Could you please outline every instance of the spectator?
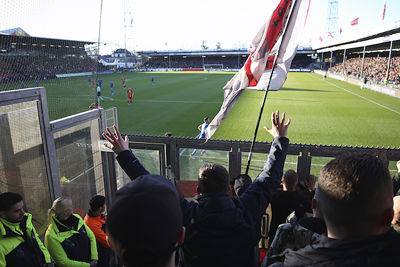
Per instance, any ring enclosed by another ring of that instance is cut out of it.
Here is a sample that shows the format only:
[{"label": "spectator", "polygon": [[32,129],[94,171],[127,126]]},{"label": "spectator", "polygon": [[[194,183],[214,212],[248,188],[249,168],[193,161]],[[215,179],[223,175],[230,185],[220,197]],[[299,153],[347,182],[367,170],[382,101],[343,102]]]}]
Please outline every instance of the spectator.
[{"label": "spectator", "polygon": [[35,267],[50,266],[51,262],[50,254],[46,248],[42,243],[32,223],[32,215],[24,212],[24,205],[22,197],[18,194],[10,192],[6,192],[1,194],[0,195],[0,266],[15,267]]},{"label": "spectator", "polygon": [[322,236],[320,244],[312,246],[308,246],[297,251],[288,251],[282,263],[286,266],[398,266],[398,246],[400,242],[400,234],[396,233],[390,226],[393,218],[393,192],[391,179],[387,168],[376,156],[365,154],[346,155],[338,157],[324,166],[320,173],[316,195],[316,208],[324,218],[327,226],[328,237]]},{"label": "spectator", "polygon": [[392,180],[393,182],[393,193],[394,195],[398,195],[399,194],[400,186],[400,160],[398,161],[397,162],[397,173],[393,176]]},{"label": "spectator", "polygon": [[310,205],[315,193],[315,186],[317,178],[312,174],[311,174],[305,179],[300,179],[300,180],[297,185],[296,191],[302,196],[308,200],[309,200]]},{"label": "spectator", "polygon": [[[254,249],[260,238],[261,218],[273,194],[278,186],[283,173],[283,169],[288,143],[286,136],[290,120],[285,124],[285,113],[280,120],[278,111],[272,114],[272,129],[264,127],[274,138],[268,158],[263,171],[253,182],[242,196],[233,200],[227,193],[229,186],[229,176],[225,168],[220,165],[209,163],[199,169],[198,190],[201,194],[197,202],[189,202],[182,197],[180,201],[183,217],[183,224],[186,228],[187,235],[183,247],[183,252],[185,266],[249,266],[258,265],[259,259],[254,256]],[[134,180],[139,176],[149,174],[128,148],[128,138],[123,139],[114,125],[116,135],[107,128],[109,135],[102,134],[111,144],[104,144],[118,154],[117,160],[129,177]],[[147,217],[147,222],[152,222],[151,217]]]},{"label": "spectator", "polygon": [[305,247],[308,245],[314,245],[320,242],[322,234],[326,235],[327,232],[325,223],[322,216],[316,208],[316,200],[314,198],[312,204],[313,217],[304,217],[299,220],[293,219],[288,223],[280,225],[277,230],[275,237],[270,246],[266,257],[263,262],[262,266],[268,266],[275,262],[283,261],[286,249],[297,250]]},{"label": "spectator", "polygon": [[95,195],[89,200],[90,208],[84,219],[84,223],[91,229],[97,241],[98,263],[97,267],[107,267],[111,266],[112,257],[113,253],[108,242],[106,238],[106,223],[107,217],[103,214],[106,210],[106,206],[105,197],[100,195]]},{"label": "spectator", "polygon": [[183,241],[185,233],[185,229],[182,225],[182,212],[180,207],[178,194],[173,184],[165,178],[157,175],[143,175],[138,177],[117,191],[114,200],[110,209],[107,224],[107,235],[112,247],[117,253],[125,265],[129,267],[137,266],[156,267],[175,267],[175,253],[179,246]]},{"label": "spectator", "polygon": [[311,211],[311,207],[307,200],[303,197],[296,191],[296,187],[298,183],[298,177],[297,173],[293,170],[290,169],[286,171],[282,180],[283,187],[283,191],[280,191],[273,195],[271,202],[272,217],[271,222],[269,234],[269,244],[270,246],[275,236],[276,231],[279,225],[286,222],[286,219],[290,213],[294,211],[300,207],[304,210]]},{"label": "spectator", "polygon": [[95,236],[88,226],[84,223],[81,217],[77,214],[73,214],[72,201],[70,198],[64,197],[59,197],[54,201],[49,213],[49,218],[50,224],[45,235],[45,244],[50,253],[51,256],[58,267],[84,266],[91,267],[96,267],[98,258]]},{"label": "spectator", "polygon": [[398,232],[400,232],[400,196],[395,196],[393,199],[393,204],[394,216],[391,223],[393,228]]}]

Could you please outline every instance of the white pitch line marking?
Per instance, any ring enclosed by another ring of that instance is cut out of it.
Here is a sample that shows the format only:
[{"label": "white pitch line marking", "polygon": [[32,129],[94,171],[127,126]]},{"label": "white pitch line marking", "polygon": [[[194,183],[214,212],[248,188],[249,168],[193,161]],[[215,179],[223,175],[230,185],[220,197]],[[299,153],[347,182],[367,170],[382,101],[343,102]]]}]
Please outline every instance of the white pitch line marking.
[{"label": "white pitch line marking", "polygon": [[[395,113],[399,115],[400,115],[400,112],[392,109],[388,107],[370,99],[362,96],[344,88],[333,83],[328,81],[324,81],[334,86],[347,92],[357,96],[371,103],[375,104],[379,106]],[[311,76],[312,77],[316,79],[323,80],[321,79],[320,79],[310,74]]]}]

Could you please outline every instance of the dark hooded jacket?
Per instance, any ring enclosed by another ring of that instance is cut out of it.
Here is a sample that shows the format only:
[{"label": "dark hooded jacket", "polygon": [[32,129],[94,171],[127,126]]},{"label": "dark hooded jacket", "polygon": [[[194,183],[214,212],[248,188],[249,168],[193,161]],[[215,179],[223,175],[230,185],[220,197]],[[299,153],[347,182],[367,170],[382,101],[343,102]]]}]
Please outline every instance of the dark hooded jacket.
[{"label": "dark hooded jacket", "polygon": [[[183,214],[183,224],[186,228],[185,240],[183,246],[184,266],[188,267],[193,266],[216,266],[245,267],[255,265],[254,248],[260,239],[261,219],[272,197],[280,183],[289,140],[285,137],[278,137],[273,140],[268,158],[263,170],[240,198],[233,199],[226,193],[217,193],[201,195],[196,202],[189,202],[181,197],[181,206]],[[118,162],[131,179],[148,173],[131,151],[127,150],[120,153],[117,158]]]},{"label": "dark hooded jacket", "polygon": [[272,266],[348,266],[354,267],[359,266],[367,267],[376,266],[400,266],[399,257],[400,234],[391,229],[387,233],[380,235],[373,236],[362,238],[335,240],[322,235],[320,244],[308,246],[297,251],[287,250],[283,263],[269,265]]}]

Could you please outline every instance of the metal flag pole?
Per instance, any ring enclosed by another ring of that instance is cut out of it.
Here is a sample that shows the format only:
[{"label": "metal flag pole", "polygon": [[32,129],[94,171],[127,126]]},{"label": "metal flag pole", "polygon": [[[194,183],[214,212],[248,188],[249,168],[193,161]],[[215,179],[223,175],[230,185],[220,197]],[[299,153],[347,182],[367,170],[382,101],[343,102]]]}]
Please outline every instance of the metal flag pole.
[{"label": "metal flag pole", "polygon": [[[255,143],[259,126],[266,100],[268,94],[271,81],[276,65],[276,61],[279,56],[280,49],[278,49],[277,53],[274,59],[273,66],[270,75],[268,83],[267,88],[265,91],[260,110],[255,130],[249,153],[248,158],[245,174],[248,175],[248,173],[254,148]],[[292,2],[291,10],[290,8],[289,16],[282,35],[281,42],[283,41],[286,34],[287,26],[289,25],[290,21],[292,18],[292,13],[296,4],[296,0]]]},{"label": "metal flag pole", "polygon": [[103,0],[101,0],[100,12],[99,19],[99,28],[98,37],[97,48],[96,65],[96,71],[95,78],[96,84],[94,89],[95,95],[95,104],[96,102],[98,106],[101,103],[98,103],[97,92],[98,74],[99,59],[100,57],[99,52],[100,48],[100,44],[101,28],[102,9],[103,5]]}]

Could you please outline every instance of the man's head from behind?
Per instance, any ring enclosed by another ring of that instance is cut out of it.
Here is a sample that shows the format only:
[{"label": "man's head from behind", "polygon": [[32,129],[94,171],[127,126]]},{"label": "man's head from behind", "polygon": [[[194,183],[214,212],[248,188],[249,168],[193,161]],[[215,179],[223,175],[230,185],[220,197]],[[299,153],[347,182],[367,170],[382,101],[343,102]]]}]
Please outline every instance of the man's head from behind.
[{"label": "man's head from behind", "polygon": [[0,194],[0,217],[10,222],[17,223],[17,222],[21,222],[24,215],[23,201],[22,197],[18,194],[11,192],[7,192]]},{"label": "man's head from behind", "polygon": [[334,159],[324,166],[320,173],[318,184],[317,192],[315,197],[318,204],[318,208],[325,220],[328,230],[328,236],[334,238],[341,239],[381,234],[386,232],[389,228],[393,215],[392,182],[388,170],[380,160],[374,156],[366,154],[345,154]]},{"label": "man's head from behind", "polygon": [[92,197],[89,202],[91,212],[98,212],[100,209],[100,212],[104,212],[105,206],[105,200],[106,200],[104,196],[100,195],[96,195]]},{"label": "man's head from behind", "polygon": [[218,164],[212,163],[206,163],[199,169],[198,188],[199,193],[205,194],[212,193],[227,192],[229,188],[229,175],[226,169],[222,166]]},{"label": "man's head from behind", "polygon": [[285,173],[282,180],[283,180],[284,191],[295,191],[298,181],[298,175],[294,170],[290,169],[285,172]]},{"label": "man's head from behind", "polygon": [[210,121],[209,117],[205,117],[204,120],[205,123],[209,124],[210,122]]},{"label": "man's head from behind", "polygon": [[114,199],[108,214],[107,227],[107,234],[111,245],[127,267],[138,266],[160,267],[165,266],[173,262],[176,248],[183,241],[184,235],[184,229],[182,225],[183,218],[178,195],[174,185],[165,178],[157,175],[145,175],[137,178],[117,191],[116,195]]}]

